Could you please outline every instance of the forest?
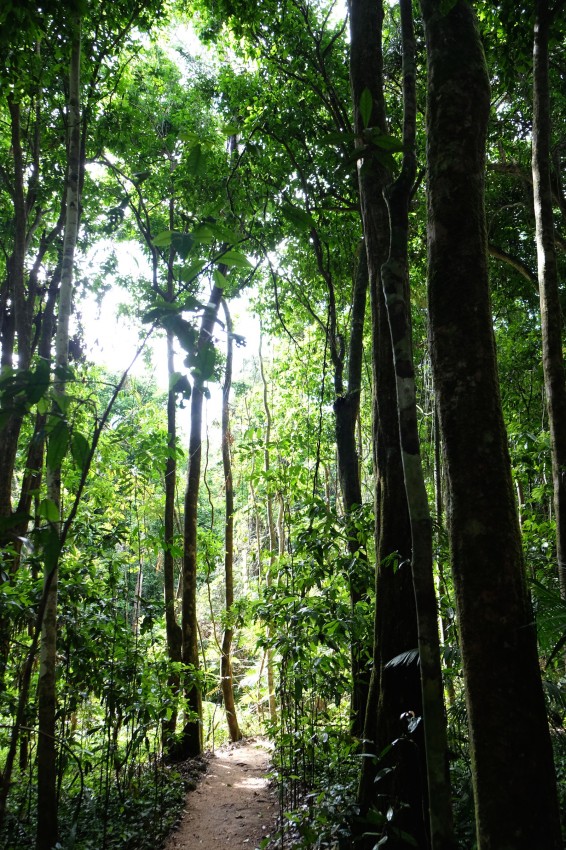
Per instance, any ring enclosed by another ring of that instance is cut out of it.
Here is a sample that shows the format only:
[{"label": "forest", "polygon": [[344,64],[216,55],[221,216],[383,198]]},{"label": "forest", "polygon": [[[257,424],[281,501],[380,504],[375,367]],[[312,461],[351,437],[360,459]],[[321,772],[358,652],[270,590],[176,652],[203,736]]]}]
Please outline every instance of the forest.
[{"label": "forest", "polygon": [[[258,735],[269,741],[280,817],[262,847],[376,850],[560,850],[566,834],[566,381],[563,320],[566,265],[566,21],[564,0],[347,0],[2,0],[0,7],[0,602],[0,849],[5,850],[156,850],[185,806],[185,766],[213,747]],[[101,358],[95,336],[111,355]]]}]

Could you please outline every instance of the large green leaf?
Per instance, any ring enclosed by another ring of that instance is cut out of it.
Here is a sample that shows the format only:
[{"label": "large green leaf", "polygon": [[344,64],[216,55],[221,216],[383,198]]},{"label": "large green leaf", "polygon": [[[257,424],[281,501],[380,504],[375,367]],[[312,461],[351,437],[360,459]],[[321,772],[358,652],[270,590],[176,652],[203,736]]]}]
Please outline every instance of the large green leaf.
[{"label": "large green leaf", "polygon": [[49,469],[54,470],[59,468],[68,449],[70,436],[69,428],[65,420],[59,418],[51,431],[49,436],[46,463]]},{"label": "large green leaf", "polygon": [[235,250],[229,250],[219,257],[216,262],[228,266],[243,269],[248,269],[253,267],[253,265],[245,255]]},{"label": "large green leaf", "polygon": [[74,431],[71,436],[71,452],[73,459],[81,471],[85,469],[87,465],[89,457],[90,449],[89,443],[85,436],[79,432]]},{"label": "large green leaf", "polygon": [[170,330],[174,333],[184,350],[191,354],[195,349],[198,337],[198,332],[194,326],[177,314],[164,316],[161,323],[166,329]]},{"label": "large green leaf", "polygon": [[189,173],[195,176],[202,176],[206,173],[207,159],[206,155],[201,144],[199,143],[194,146],[190,151],[186,159],[186,167]]},{"label": "large green leaf", "polygon": [[286,205],[282,207],[282,213],[285,218],[299,230],[309,232],[316,227],[316,223],[311,214],[301,209],[301,208],[290,205]]},{"label": "large green leaf", "polygon": [[165,230],[160,232],[153,237],[152,244],[156,247],[167,247],[171,245],[174,233],[174,231],[169,230]]},{"label": "large green leaf", "polygon": [[215,348],[212,343],[208,343],[197,352],[194,356],[190,358],[190,364],[192,367],[193,374],[203,382],[210,380],[214,375],[217,357],[217,353]]},{"label": "large green leaf", "polygon": [[58,522],[60,518],[59,511],[56,504],[50,498],[45,498],[40,501],[38,508],[38,516],[50,522]]},{"label": "large green leaf", "polygon": [[31,374],[26,390],[26,395],[30,404],[37,403],[46,393],[49,385],[50,375],[50,363],[42,357],[38,362],[35,369]]}]

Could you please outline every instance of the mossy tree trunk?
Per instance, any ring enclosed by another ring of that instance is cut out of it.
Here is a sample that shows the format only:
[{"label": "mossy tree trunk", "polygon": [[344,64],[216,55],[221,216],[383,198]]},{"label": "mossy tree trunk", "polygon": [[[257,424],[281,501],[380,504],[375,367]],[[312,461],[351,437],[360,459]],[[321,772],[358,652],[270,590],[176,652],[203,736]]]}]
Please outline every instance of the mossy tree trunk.
[{"label": "mossy tree trunk", "polygon": [[447,748],[447,739],[438,630],[438,618],[433,569],[432,524],[420,452],[415,378],[412,345],[408,257],[409,205],[416,175],[415,137],[416,131],[416,81],[415,48],[411,0],[401,0],[401,31],[403,62],[403,158],[401,171],[395,181],[384,190],[389,214],[390,235],[389,256],[382,269],[382,279],[393,349],[403,468],[411,528],[413,585],[415,592],[418,629],[418,643],[422,690],[424,731],[429,801],[431,848],[455,848],[453,828]]},{"label": "mossy tree trunk", "polygon": [[[400,716],[412,712],[419,718],[423,713],[418,664],[387,666],[389,661],[404,652],[417,649],[415,600],[410,566],[411,536],[401,457],[392,349],[381,279],[381,268],[387,257],[389,236],[388,218],[383,191],[389,180],[387,169],[376,159],[370,162],[365,157],[358,171],[362,217],[368,264],[372,331],[373,439],[376,480],[376,599],[373,664],[364,730],[364,749],[359,790],[359,801],[363,814],[373,807],[383,808],[388,796],[409,805],[401,822],[415,837],[421,847],[426,847],[426,830],[422,814],[426,806],[424,750],[420,745],[416,758],[413,744],[392,748],[387,757],[387,765],[396,768],[387,781],[374,782],[382,765],[376,758],[392,742],[402,737],[406,729]],[[381,48],[383,13],[382,5],[374,0],[350,0],[351,49],[350,74],[356,131],[360,148],[364,129],[360,108],[363,92],[370,92],[372,106],[368,126],[386,131],[385,106],[383,94],[383,62]]]},{"label": "mossy tree trunk", "polygon": [[[368,268],[365,244],[361,244],[354,280],[349,334],[347,382],[344,387],[344,353],[337,350],[336,344],[332,345],[336,399],[334,403],[336,447],[340,487],[343,501],[349,552],[355,559],[348,579],[352,613],[355,618],[357,604],[367,598],[366,572],[367,557],[356,528],[354,513],[362,504],[360,469],[356,440],[356,425],[359,418],[363,355],[363,341],[368,285]],[[362,738],[369,690],[369,657],[370,645],[362,640],[351,640],[352,689],[351,702],[351,732],[354,737]]]},{"label": "mossy tree trunk", "polygon": [[555,776],[537,653],[536,635],[525,575],[506,436],[500,400],[490,300],[484,201],[485,148],[490,96],[486,64],[471,4],[459,0],[443,14],[434,0],[421,0],[428,57],[427,145],[429,228],[429,301],[431,353],[446,466],[449,510],[448,525],[466,693],[479,850],[554,850],[561,847]]}]

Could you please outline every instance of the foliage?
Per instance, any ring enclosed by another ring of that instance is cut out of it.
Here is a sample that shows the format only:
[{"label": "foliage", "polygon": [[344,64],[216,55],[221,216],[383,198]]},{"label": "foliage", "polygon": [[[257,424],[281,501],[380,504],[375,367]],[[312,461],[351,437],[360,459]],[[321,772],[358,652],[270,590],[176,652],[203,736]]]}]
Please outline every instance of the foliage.
[{"label": "foliage", "polygon": [[[236,513],[234,677],[240,722],[248,733],[268,732],[273,738],[285,833],[303,847],[346,847],[355,817],[360,744],[350,736],[351,646],[369,646],[373,629],[374,501],[370,334],[366,327],[358,445],[364,502],[346,522],[338,479],[333,408],[344,373],[360,227],[355,175],[361,141],[379,148],[382,163],[395,173],[400,149],[400,49],[397,7],[386,9],[384,44],[388,135],[367,127],[372,107],[365,92],[360,105],[366,138],[356,140],[350,116],[346,24],[326,3],[263,0],[255,4],[192,3],[193,24],[209,51],[194,56],[184,11],[167,31],[162,3],[84,3],[82,218],[77,309],[84,294],[100,298],[116,284],[117,255],[135,247],[148,265],[124,282],[131,295],[130,314],[142,334],[173,334],[176,354],[170,381],[180,410],[190,401],[194,380],[205,382],[210,397],[225,365],[219,350],[225,329],[218,322],[209,345],[198,349],[198,328],[212,282],[234,299],[253,286],[249,299],[264,332],[262,363],[251,350],[231,410]],[[61,210],[66,163],[65,129],[66,15],[69,4],[9,4],[0,14],[5,59],[0,102],[0,331],[2,346],[0,441],[19,423],[9,508],[0,518],[0,616],[8,631],[1,634],[0,753],[4,763],[30,652],[31,683],[2,840],[5,848],[31,846],[35,829],[37,713],[33,634],[42,595],[42,569],[60,558],[57,736],[62,848],[151,847],[160,841],[182,803],[183,782],[162,761],[162,726],[185,705],[171,683],[176,673],[195,674],[166,660],[163,592],[164,478],[168,458],[186,462],[182,435],[168,445],[165,392],[146,380],[111,374],[85,361],[78,327],[71,367],[63,376],[52,367],[49,353],[62,247]],[[557,587],[548,426],[544,412],[530,165],[530,8],[476,3],[491,72],[494,102],[488,150],[487,202],[493,313],[502,397],[528,573],[531,583],[561,794],[566,794],[564,659],[566,612]],[[474,843],[472,788],[458,630],[444,524],[446,496],[427,341],[425,203],[421,176],[411,198],[411,279],[421,436],[428,494],[435,501],[438,580],[454,799],[461,847]],[[213,420],[199,508],[198,614],[207,742],[216,744],[226,737],[220,712],[219,655],[223,627],[223,482]],[[563,163],[561,67],[563,24],[555,21],[551,75],[556,89],[553,139],[559,264],[564,271],[564,201],[559,176]],[[31,453],[43,445],[37,472],[62,465],[63,519],[72,519],[62,552],[56,545],[57,508],[47,497],[45,477],[29,478]],[[14,326],[14,266],[21,231],[27,236],[22,268],[30,336],[28,364],[20,368],[25,346]],[[14,147],[19,121],[26,217],[23,232],[16,218]],[[381,841],[396,826],[375,811],[363,828]],[[181,493],[172,550],[177,581],[183,554]],[[424,109],[424,42],[417,20],[418,99]],[[268,659],[275,661],[277,720],[269,719]],[[352,610],[348,589],[353,577],[368,591]],[[417,150],[423,162],[426,135],[419,116]],[[362,549],[353,556],[347,543],[353,528]],[[57,398],[53,384],[64,377],[67,391]],[[29,502],[19,511],[20,495],[30,483]],[[105,257],[97,268],[92,249],[96,246]],[[144,33],[158,25],[158,40]]]}]

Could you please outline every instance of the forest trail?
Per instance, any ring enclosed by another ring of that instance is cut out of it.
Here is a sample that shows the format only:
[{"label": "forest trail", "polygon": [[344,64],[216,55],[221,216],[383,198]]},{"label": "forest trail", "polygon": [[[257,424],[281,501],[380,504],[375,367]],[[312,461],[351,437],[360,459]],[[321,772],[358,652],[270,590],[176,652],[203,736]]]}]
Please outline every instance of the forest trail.
[{"label": "forest trail", "polygon": [[270,760],[268,751],[260,743],[248,741],[243,743],[227,745],[218,749],[210,758],[206,774],[195,790],[188,792],[184,814],[178,827],[168,838],[164,850],[234,850],[241,848],[255,850],[263,839],[274,830],[277,801],[269,786],[266,774]]}]

